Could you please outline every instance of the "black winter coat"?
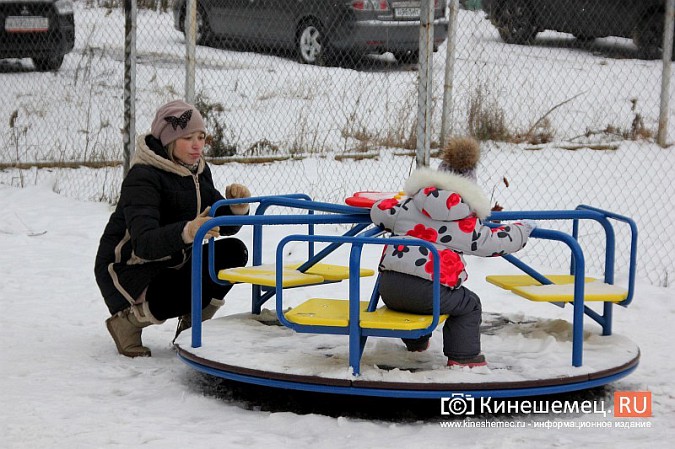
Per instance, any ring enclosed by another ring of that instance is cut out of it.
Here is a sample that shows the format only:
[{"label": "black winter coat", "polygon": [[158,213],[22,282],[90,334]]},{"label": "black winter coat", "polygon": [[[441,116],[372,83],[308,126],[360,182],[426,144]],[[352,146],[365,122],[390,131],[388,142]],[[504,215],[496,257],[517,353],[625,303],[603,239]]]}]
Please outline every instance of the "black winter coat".
[{"label": "black winter coat", "polygon": [[[95,263],[96,280],[112,315],[117,313],[135,302],[158,272],[167,269],[178,268],[188,261],[191,253],[191,244],[185,244],[182,238],[182,232],[187,222],[193,219],[208,206],[223,198],[222,194],[215,188],[210,169],[202,158],[196,174],[170,160],[160,142],[151,135],[138,137],[135,154],[129,171],[122,184],[119,201],[101,237]],[[220,235],[233,235],[239,230],[240,226],[220,227]],[[220,207],[216,215],[233,215],[230,207]]]}]

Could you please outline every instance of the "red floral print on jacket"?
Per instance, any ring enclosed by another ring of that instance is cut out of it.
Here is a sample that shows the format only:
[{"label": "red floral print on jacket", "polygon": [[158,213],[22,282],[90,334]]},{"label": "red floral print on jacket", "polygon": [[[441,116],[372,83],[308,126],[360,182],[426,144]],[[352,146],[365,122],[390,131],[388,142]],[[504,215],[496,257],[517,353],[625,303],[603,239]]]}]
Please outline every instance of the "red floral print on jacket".
[{"label": "red floral print on jacket", "polygon": [[446,206],[449,210],[450,209],[454,206],[455,206],[461,202],[461,196],[455,193],[453,193],[447,198],[446,202]]},{"label": "red floral print on jacket", "polygon": [[391,199],[387,199],[383,200],[378,204],[378,208],[381,210],[388,210],[393,208],[399,204],[399,200],[392,198]]},{"label": "red floral print on jacket", "polygon": [[477,219],[475,216],[470,216],[465,218],[457,221],[459,228],[462,232],[469,233],[473,232],[475,228]]},{"label": "red floral print on jacket", "polygon": [[[441,284],[453,287],[457,285],[460,275],[464,269],[464,265],[458,253],[448,249],[440,252],[440,282]],[[433,271],[434,265],[433,254],[429,253],[428,261],[425,265],[425,271],[430,274],[433,281]]]},{"label": "red floral print on jacket", "polygon": [[438,232],[433,228],[427,228],[422,224],[417,224],[414,228],[406,232],[406,235],[418,238],[433,243],[437,241],[438,236]]}]

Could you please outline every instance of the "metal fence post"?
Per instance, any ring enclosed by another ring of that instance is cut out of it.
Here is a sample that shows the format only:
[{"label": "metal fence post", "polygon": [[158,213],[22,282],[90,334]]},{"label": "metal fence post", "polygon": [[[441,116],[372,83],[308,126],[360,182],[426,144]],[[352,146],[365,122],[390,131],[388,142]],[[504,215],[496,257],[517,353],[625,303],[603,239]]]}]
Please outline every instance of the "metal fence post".
[{"label": "metal fence post", "polygon": [[137,14],[137,5],[136,0],[124,0],[125,24],[125,39],[124,86],[123,98],[124,106],[123,147],[123,172],[125,176],[130,168],[130,161],[135,148],[135,107],[136,85],[136,36]]},{"label": "metal fence post", "polygon": [[196,55],[196,34],[197,30],[196,21],[196,8],[197,4],[196,0],[187,0],[186,9],[186,14],[184,27],[185,31],[186,49],[186,67],[185,90],[185,101],[193,105],[195,101],[195,77]]},{"label": "metal fence post", "polygon": [[672,70],[672,63],[673,45],[675,45],[673,39],[675,16],[675,0],[667,0],[666,4],[664,30],[663,35],[663,53],[662,58],[663,64],[661,89],[659,122],[657,134],[657,142],[660,146],[665,147],[667,135],[669,108],[669,103],[670,81]]},{"label": "metal fence post", "polygon": [[431,120],[432,76],[433,47],[434,31],[433,25],[434,17],[434,0],[425,0],[421,1],[420,22],[419,60],[418,75],[418,103],[416,149],[416,167],[429,166],[430,158]]},{"label": "metal fence post", "polygon": [[445,147],[447,139],[451,135],[452,125],[451,120],[454,68],[456,48],[456,37],[457,21],[459,6],[459,0],[449,0],[449,27],[446,48],[446,60],[444,82],[441,128],[440,143],[441,148]]}]

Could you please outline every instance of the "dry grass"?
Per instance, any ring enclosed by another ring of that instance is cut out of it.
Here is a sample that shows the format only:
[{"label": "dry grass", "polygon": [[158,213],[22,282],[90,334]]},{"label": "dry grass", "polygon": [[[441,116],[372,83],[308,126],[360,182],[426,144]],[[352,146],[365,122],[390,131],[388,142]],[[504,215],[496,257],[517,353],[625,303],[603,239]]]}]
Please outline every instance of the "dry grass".
[{"label": "dry grass", "polygon": [[479,83],[476,87],[473,94],[469,100],[468,109],[467,126],[469,135],[481,141],[489,140],[498,141],[510,141],[512,138],[512,134],[506,125],[505,114],[503,110],[495,98],[492,97],[485,83]]},{"label": "dry grass", "polygon": [[225,118],[225,108],[221,103],[212,101],[203,93],[199,93],[196,97],[195,102],[195,106],[200,112],[205,122],[207,128],[210,132],[207,141],[209,147],[207,156],[214,157],[226,157],[236,155],[238,148],[236,141],[236,137],[232,129],[228,127]]}]

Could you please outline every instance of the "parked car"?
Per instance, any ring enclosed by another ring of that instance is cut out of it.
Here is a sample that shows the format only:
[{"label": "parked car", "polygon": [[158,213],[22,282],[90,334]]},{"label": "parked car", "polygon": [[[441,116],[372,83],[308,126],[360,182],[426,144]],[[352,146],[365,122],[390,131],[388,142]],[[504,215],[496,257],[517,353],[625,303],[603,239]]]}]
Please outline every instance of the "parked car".
[{"label": "parked car", "polygon": [[0,0],[0,22],[2,26],[0,33],[0,58],[31,58],[36,69],[40,71],[57,71],[61,66],[65,55],[74,48],[75,32],[73,5],[70,0]]},{"label": "parked car", "polygon": [[660,57],[663,39],[665,0],[483,0],[482,6],[491,22],[498,30],[500,36],[506,43],[521,44],[531,44],[540,31],[551,30],[568,33],[585,42],[589,42],[596,38],[610,36],[632,38],[642,55],[646,57]]},{"label": "parked car", "polygon": [[[293,49],[298,59],[303,63],[320,65],[348,54],[355,56],[370,53],[392,52],[398,60],[405,63],[417,62],[419,54],[420,1],[369,0],[196,0],[197,44],[204,44],[220,39],[256,46]],[[434,50],[446,39],[448,30],[444,0],[436,0],[434,12]],[[177,30],[184,32],[186,0],[175,0],[173,7],[174,25]]]}]

